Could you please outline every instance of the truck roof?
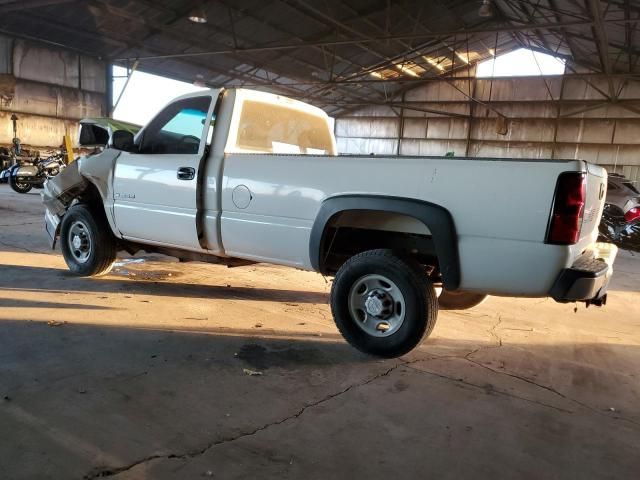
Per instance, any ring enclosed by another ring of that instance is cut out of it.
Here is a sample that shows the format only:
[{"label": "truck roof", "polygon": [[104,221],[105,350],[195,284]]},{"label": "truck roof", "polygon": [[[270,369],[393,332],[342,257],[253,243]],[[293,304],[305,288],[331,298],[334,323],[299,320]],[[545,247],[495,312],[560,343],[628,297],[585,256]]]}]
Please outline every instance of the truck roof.
[{"label": "truck roof", "polygon": [[253,100],[262,101],[266,103],[281,104],[300,110],[304,111],[328,118],[326,112],[320,108],[312,105],[308,103],[297,100],[281,95],[268,92],[251,89],[239,88],[215,88],[189,93],[176,97],[168,103],[173,103],[174,101],[188,98],[192,98],[208,94],[214,97],[218,96],[222,91],[235,91],[237,96],[244,98],[250,98]]}]

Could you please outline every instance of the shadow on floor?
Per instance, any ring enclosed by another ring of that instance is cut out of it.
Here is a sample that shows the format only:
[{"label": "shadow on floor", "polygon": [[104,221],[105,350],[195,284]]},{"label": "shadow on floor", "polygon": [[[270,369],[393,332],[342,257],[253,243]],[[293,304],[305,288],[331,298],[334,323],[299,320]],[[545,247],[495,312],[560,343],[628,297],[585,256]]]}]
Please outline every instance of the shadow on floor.
[{"label": "shadow on floor", "polygon": [[[359,353],[344,343],[310,338],[263,338],[228,329],[187,332],[135,328],[135,323],[115,327],[71,323],[54,329],[38,321],[0,320],[0,423],[11,439],[0,443],[0,456],[6,478],[73,478],[126,465],[151,456],[185,455],[196,459],[210,445],[240,449],[238,438],[259,442],[242,460],[226,466],[243,464],[250,469],[277,468],[280,456],[287,467],[295,455],[295,465],[308,459],[318,478],[338,478],[330,466],[345,461],[341,452],[376,451],[387,442],[414,448],[400,448],[377,467],[390,475],[392,469],[427,467],[436,476],[445,476],[459,461],[459,449],[473,445],[462,462],[470,469],[458,478],[470,478],[473,469],[486,468],[478,478],[500,478],[499,471],[486,471],[487,457],[504,472],[536,472],[531,478],[542,478],[550,468],[562,479],[576,472],[576,455],[580,454],[580,469],[600,475],[614,469],[622,479],[638,466],[638,458],[631,453],[638,445],[638,429],[614,417],[619,414],[636,415],[638,392],[631,379],[640,362],[638,345],[518,345],[477,351],[477,359],[497,373],[464,361],[464,351],[475,350],[473,342],[439,338],[402,360],[415,362],[409,370],[394,360],[382,361]],[[568,409],[570,413],[528,400],[533,390]],[[584,409],[568,400],[572,396],[593,405],[616,405],[617,412]],[[459,353],[433,361],[432,348]],[[197,474],[167,478],[196,478],[212,467],[202,466]],[[530,462],[517,453],[524,450],[532,453]],[[363,469],[366,463],[356,462],[350,468]],[[264,478],[283,478],[274,472]],[[155,475],[130,478],[163,478]],[[287,478],[301,478],[301,471]],[[276,437],[262,435],[267,430]]]},{"label": "shadow on floor", "polygon": [[117,310],[117,308],[112,307],[92,305],[88,304],[66,303],[46,301],[15,299],[10,299],[0,298],[0,308],[32,308],[55,309],[67,309],[90,310]]},{"label": "shadow on floor", "polygon": [[[121,278],[114,275],[96,278],[77,278],[65,270],[41,267],[8,265],[0,265],[0,289],[36,292],[44,291],[53,292],[68,292],[72,291],[91,292],[127,292],[148,295],[167,296],[191,298],[230,299],[291,303],[328,304],[328,295],[323,292],[311,292],[307,291],[230,286],[208,285],[200,283],[196,284],[173,281],[152,281]],[[60,288],[61,282],[65,288]],[[33,281],[38,278],[38,282]]]}]

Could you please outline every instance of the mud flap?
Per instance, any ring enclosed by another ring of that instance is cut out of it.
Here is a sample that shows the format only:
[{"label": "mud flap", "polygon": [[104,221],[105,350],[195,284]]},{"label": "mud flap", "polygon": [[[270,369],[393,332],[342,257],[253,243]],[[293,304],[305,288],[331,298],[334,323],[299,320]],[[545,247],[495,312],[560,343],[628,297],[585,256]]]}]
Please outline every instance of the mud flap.
[{"label": "mud flap", "polygon": [[45,211],[45,229],[47,233],[49,240],[49,244],[52,250],[55,249],[57,237],[58,237],[60,228],[60,220],[58,216],[51,213],[47,208]]}]

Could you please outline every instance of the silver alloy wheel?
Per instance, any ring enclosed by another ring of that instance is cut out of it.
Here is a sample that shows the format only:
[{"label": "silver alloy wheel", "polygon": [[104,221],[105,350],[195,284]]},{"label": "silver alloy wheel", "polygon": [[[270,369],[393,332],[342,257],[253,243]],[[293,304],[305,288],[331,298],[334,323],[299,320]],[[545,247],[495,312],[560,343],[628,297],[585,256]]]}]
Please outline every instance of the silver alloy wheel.
[{"label": "silver alloy wheel", "polygon": [[385,276],[376,274],[370,274],[359,278],[353,285],[349,293],[349,311],[357,326],[368,334],[377,337],[385,337],[394,334],[403,324],[405,316],[405,299],[397,285]]},{"label": "silver alloy wheel", "polygon": [[88,260],[92,250],[91,237],[90,237],[88,228],[85,223],[77,219],[70,227],[67,242],[71,253],[75,260],[80,263],[84,263]]}]

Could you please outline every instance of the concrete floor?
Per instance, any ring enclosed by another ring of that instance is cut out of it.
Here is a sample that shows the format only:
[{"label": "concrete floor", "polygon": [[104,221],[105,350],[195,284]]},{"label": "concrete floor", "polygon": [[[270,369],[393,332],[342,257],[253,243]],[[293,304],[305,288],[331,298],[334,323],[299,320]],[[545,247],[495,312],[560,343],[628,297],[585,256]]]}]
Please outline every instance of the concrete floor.
[{"label": "concrete floor", "polygon": [[0,477],[4,479],[60,479],[113,477],[119,479],[267,478],[401,478],[636,479],[640,473],[640,256],[622,253],[606,308],[600,309],[557,304],[547,299],[522,300],[492,298],[471,312],[442,312],[431,339],[402,359],[381,361],[361,355],[343,342],[333,324],[327,304],[328,283],[320,275],[264,265],[232,269],[196,263],[182,264],[159,258],[123,263],[110,275],[96,280],[70,277],[60,254],[47,250],[38,193],[19,196],[0,185]]}]

